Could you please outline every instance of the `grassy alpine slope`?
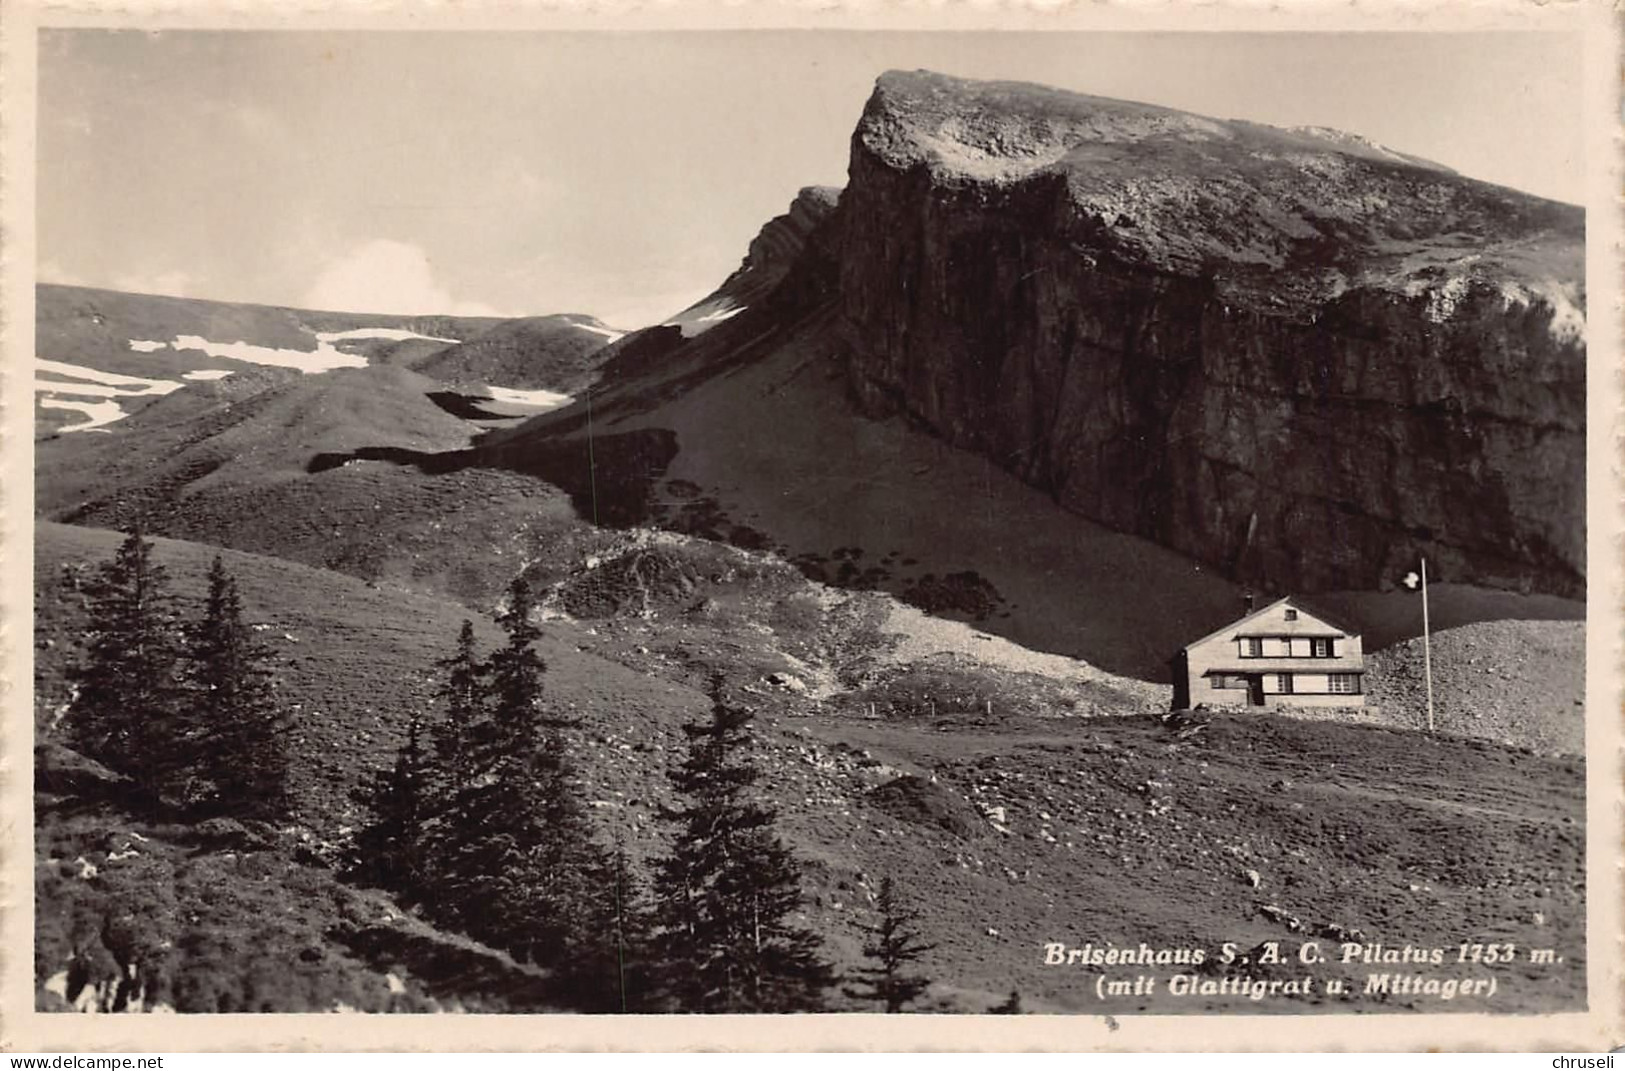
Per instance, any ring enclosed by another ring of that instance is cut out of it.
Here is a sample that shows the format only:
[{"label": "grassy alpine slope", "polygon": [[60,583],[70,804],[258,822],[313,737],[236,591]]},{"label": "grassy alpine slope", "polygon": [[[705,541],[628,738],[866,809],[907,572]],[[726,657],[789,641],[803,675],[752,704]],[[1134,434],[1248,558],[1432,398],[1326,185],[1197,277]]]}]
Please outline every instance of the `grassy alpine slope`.
[{"label": "grassy alpine slope", "polygon": [[[582,719],[573,739],[595,819],[641,859],[661,850],[665,768],[681,754],[680,724],[704,713],[703,680],[715,668],[759,711],[757,761],[789,842],[806,864],[807,917],[843,969],[856,967],[872,895],[887,872],[929,909],[924,936],[940,945],[923,965],[935,982],[924,1007],[982,1012],[1017,987],[1029,1011],[1097,1011],[1089,970],[1042,966],[1044,943],[1123,942],[1172,947],[1359,932],[1388,943],[1451,944],[1463,934],[1559,950],[1564,964],[1508,977],[1493,1008],[1533,1011],[1571,1005],[1583,984],[1580,762],[1470,740],[1259,716],[1217,717],[1198,730],[1049,702],[986,705],[954,689],[972,678],[1001,697],[1020,693],[1008,668],[958,663],[959,676],[919,678],[917,664],[876,664],[873,651],[906,647],[911,637],[887,632],[881,594],[823,595],[792,571],[726,547],[683,542],[693,577],[627,613],[600,599],[602,617],[549,621],[541,646],[551,699]],[[427,927],[380,895],[340,886],[326,866],[355,817],[347,790],[394,755],[410,708],[430,703],[429,663],[448,654],[465,608],[268,558],[226,552],[251,618],[278,653],[278,693],[298,708],[296,822],[285,830],[164,828],[40,784],[41,1006],[52,1006],[72,950],[102,979],[129,949],[155,949],[181,917],[182,959],[158,959],[171,1004],[293,1008],[523,1005],[510,962]],[[61,739],[54,721],[83,608],[70,579],[81,566],[111,556],[117,533],[41,524],[37,568],[40,738]],[[196,592],[214,548],[159,539],[158,556],[180,591]],[[1101,677],[1071,685],[1105,709],[1135,709],[1137,694]],[[1186,1012],[1236,1006],[1229,999],[1153,999],[1146,1007]],[[598,583],[603,563],[555,578],[554,604],[573,588]],[[1425,1005],[1393,998],[1350,1004],[1373,1011]],[[799,691],[772,675],[797,669],[816,686]],[[1281,997],[1245,1009],[1287,1012],[1303,1005]],[[792,604],[816,597],[843,599],[816,614]],[[131,931],[103,952],[86,935]],[[869,710],[875,695],[916,697]],[[482,647],[496,642],[489,620],[479,623]],[[1462,999],[1451,1010],[1490,1007]]]},{"label": "grassy alpine slope", "polygon": [[461,449],[479,429],[434,404],[435,382],[401,368],[341,369],[312,378],[271,370],[200,384],[131,415],[102,434],[69,435],[40,443],[36,455],[36,507],[43,517],[93,526],[118,528],[140,515],[150,532],[289,559],[371,580],[478,601],[495,597],[522,560],[537,556],[537,547],[576,527],[567,499],[551,486],[495,468],[427,475],[395,465],[366,461],[310,472],[313,458],[368,446],[433,451]]}]

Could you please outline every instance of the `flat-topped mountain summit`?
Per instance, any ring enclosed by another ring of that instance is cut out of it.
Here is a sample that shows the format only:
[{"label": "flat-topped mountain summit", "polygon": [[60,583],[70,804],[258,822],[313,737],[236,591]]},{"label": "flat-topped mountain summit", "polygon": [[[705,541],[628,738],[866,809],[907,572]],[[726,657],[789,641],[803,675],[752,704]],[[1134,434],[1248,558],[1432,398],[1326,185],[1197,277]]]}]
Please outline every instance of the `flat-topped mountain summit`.
[{"label": "flat-topped mountain summit", "polygon": [[1031,86],[894,73],[881,77],[852,139],[850,182],[839,207],[838,301],[850,383],[871,412],[900,412],[1047,491],[1063,506],[1280,590],[1374,587],[1423,553],[1454,578],[1575,595],[1584,590],[1584,467],[1583,214],[1580,209],[1456,175],[1349,139],[1224,121]]},{"label": "flat-topped mountain summit", "polygon": [[1023,83],[969,81],[921,71],[882,75],[853,138],[853,175],[860,183],[874,166],[905,174],[922,169],[937,187],[974,189],[984,199],[1022,198],[1029,212],[1046,203],[1053,211],[1047,222],[1081,246],[1129,266],[1207,278],[1223,300],[1312,316],[1314,306],[1366,286],[1429,299],[1431,313],[1444,314],[1475,284],[1498,289],[1506,301],[1546,300],[1553,310],[1553,331],[1574,334],[1582,323],[1584,210],[1463,177],[1437,164],[1383,147],[1359,136],[1321,127],[1283,129],[1245,121],[1213,119],[1157,106],[1076,94]]}]

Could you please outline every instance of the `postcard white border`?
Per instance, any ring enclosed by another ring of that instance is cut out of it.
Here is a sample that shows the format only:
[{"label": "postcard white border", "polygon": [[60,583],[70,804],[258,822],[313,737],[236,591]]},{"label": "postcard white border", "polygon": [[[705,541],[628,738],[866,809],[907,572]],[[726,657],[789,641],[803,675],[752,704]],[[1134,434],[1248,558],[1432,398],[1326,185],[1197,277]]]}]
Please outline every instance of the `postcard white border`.
[{"label": "postcard white border", "polygon": [[[1569,2],[1273,3],[764,3],[384,4],[225,0],[103,4],[8,0],[0,27],[0,298],[0,497],[0,640],[4,647],[4,719],[0,721],[0,909],[0,1048],[12,1051],[391,1050],[914,1050],[918,1051],[1119,1050],[1602,1050],[1625,1043],[1625,933],[1621,926],[1625,692],[1622,687],[1621,491],[1621,313],[1620,20],[1603,0]],[[33,332],[36,32],[46,26],[178,28],[405,29],[422,32],[476,29],[711,29],[715,28],[1300,31],[1585,30],[1584,116],[1588,157],[1587,240],[1589,349],[1587,723],[1589,1012],[1557,1015],[987,1016],[893,1016],[850,1014],[774,1017],[395,1016],[303,1015],[80,1016],[34,1012],[31,751],[32,336]]]}]

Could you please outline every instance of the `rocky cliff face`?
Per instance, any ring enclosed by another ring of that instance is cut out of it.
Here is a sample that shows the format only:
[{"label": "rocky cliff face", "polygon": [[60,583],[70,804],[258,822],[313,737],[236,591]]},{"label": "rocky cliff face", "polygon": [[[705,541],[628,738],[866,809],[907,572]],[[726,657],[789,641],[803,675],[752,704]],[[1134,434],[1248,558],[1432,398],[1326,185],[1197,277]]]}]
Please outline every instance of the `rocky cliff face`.
[{"label": "rocky cliff face", "polygon": [[842,331],[854,393],[871,412],[900,412],[1051,492],[1063,506],[1280,590],[1382,587],[1424,555],[1449,580],[1584,594],[1585,375],[1582,210],[1463,178],[1428,162],[1319,130],[1283,130],[1019,85],[896,73],[882,77],[853,138],[849,185],[832,222]]},{"label": "rocky cliff face", "polygon": [[679,325],[687,338],[702,333],[717,323],[767,299],[807,257],[809,240],[833,213],[840,191],[835,188],[812,186],[800,190],[787,211],[766,223],[752,241],[740,266],[711,295],[675,316],[663,326]]}]

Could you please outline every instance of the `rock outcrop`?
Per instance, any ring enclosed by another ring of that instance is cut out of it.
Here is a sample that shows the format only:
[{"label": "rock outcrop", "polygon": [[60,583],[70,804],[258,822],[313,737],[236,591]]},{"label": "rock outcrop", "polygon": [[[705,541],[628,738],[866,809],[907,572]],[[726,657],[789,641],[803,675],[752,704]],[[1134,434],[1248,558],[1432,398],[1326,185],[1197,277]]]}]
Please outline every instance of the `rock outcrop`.
[{"label": "rock outcrop", "polygon": [[882,76],[853,137],[849,184],[832,221],[842,331],[853,392],[870,412],[901,413],[1052,493],[1062,506],[1279,590],[1378,588],[1426,555],[1439,573],[1458,582],[1584,594],[1585,352],[1582,209],[1464,178],[1425,161],[1320,130],[1285,130],[1010,83],[974,83],[921,72]]},{"label": "rock outcrop", "polygon": [[752,241],[740,266],[713,293],[671,319],[666,325],[680,325],[685,336],[693,336],[767,299],[805,258],[810,237],[832,216],[841,190],[828,187],[810,186],[800,190],[787,211],[766,223]]}]

